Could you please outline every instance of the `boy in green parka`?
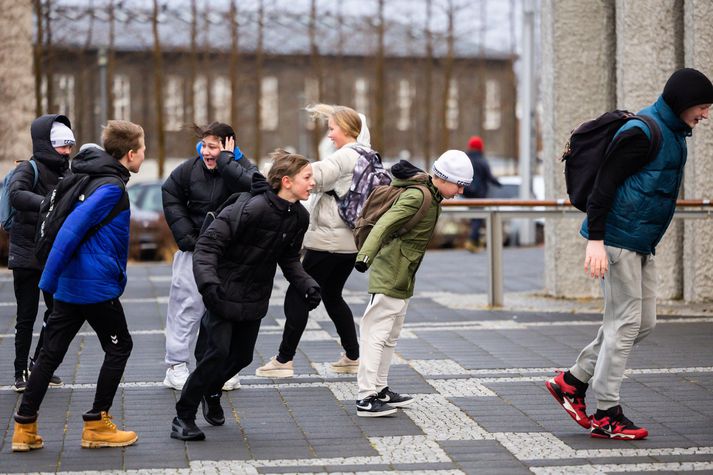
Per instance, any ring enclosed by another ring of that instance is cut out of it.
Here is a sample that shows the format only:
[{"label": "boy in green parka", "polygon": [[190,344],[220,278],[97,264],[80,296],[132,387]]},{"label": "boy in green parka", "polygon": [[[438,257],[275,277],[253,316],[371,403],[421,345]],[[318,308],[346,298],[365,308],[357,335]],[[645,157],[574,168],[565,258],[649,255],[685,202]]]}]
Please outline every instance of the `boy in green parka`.
[{"label": "boy in green parka", "polygon": [[449,150],[440,156],[434,163],[432,176],[403,160],[392,167],[391,171],[395,178],[393,186],[425,185],[432,194],[431,207],[420,222],[400,238],[393,236],[420,208],[424,198],[422,191],[415,187],[404,191],[393,205],[377,222],[357,255],[355,269],[361,273],[371,268],[368,290],[371,297],[360,324],[360,361],[357,378],[358,386],[357,415],[363,417],[379,417],[393,414],[397,407],[405,407],[414,401],[412,397],[396,393],[389,388],[387,382],[388,372],[397,341],[404,322],[409,300],[413,294],[415,276],[435,228],[440,212],[440,201],[463,193],[464,187],[469,185],[473,178],[473,169],[467,155],[461,151]]}]

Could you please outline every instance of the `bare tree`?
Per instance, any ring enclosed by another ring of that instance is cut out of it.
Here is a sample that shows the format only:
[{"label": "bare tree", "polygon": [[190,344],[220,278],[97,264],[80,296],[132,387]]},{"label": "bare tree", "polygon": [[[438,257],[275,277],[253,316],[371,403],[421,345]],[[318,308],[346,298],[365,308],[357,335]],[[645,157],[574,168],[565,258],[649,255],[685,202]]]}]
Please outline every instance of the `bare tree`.
[{"label": "bare tree", "polygon": [[107,98],[106,110],[108,118],[114,118],[114,79],[116,58],[115,49],[115,9],[114,0],[108,0],[108,9],[109,31],[107,54],[106,84]]},{"label": "bare tree", "polygon": [[158,143],[158,174],[159,178],[163,178],[164,174],[165,154],[164,108],[163,91],[163,73],[162,54],[158,27],[161,8],[159,4],[159,0],[153,0],[152,28],[153,36],[154,80],[154,89]]},{"label": "bare tree", "polygon": [[[313,75],[317,83],[317,102],[322,102],[323,92],[324,88],[323,81],[323,75],[320,55],[317,41],[317,0],[311,0],[309,24],[308,32],[310,45],[310,61]],[[319,145],[322,135],[322,131],[320,127],[315,126],[312,130],[311,137],[311,149],[310,153],[314,156],[318,156]]]},{"label": "bare tree", "polygon": [[229,13],[230,19],[231,45],[229,68],[229,75],[231,87],[230,119],[233,127],[237,129],[238,123],[238,113],[239,83],[238,73],[239,61],[239,36],[238,13],[238,5],[237,0],[231,0]]},{"label": "bare tree", "polygon": [[255,62],[254,79],[255,83],[254,108],[255,112],[254,121],[254,148],[255,160],[260,164],[262,153],[262,116],[261,118],[263,68],[264,56],[263,39],[264,41],[264,0],[258,0],[257,23],[257,37],[255,55]]},{"label": "bare tree", "polygon": [[433,33],[430,26],[430,21],[433,11],[433,4],[432,0],[426,0],[426,9],[425,28],[424,30],[426,42],[426,51],[424,77],[424,90],[423,99],[424,103],[423,126],[422,142],[424,162],[428,170],[430,164],[432,149],[432,128],[431,130],[432,116],[433,72],[434,53],[433,44]]},{"label": "bare tree", "polygon": [[33,49],[34,61],[35,95],[35,115],[39,116],[43,114],[42,101],[42,77],[43,75],[44,25],[43,5],[41,0],[34,0],[33,4],[36,21],[36,42]]},{"label": "bare tree", "polygon": [[440,111],[439,115],[441,127],[440,132],[440,150],[445,150],[449,149],[450,135],[447,118],[449,101],[451,93],[451,82],[453,75],[454,53],[454,43],[455,39],[454,22],[455,10],[453,0],[448,0],[446,12],[447,20],[447,31],[446,35],[447,47],[446,56],[443,63],[443,92]]},{"label": "bare tree", "polygon": [[384,152],[384,118],[385,96],[385,69],[384,65],[385,59],[385,21],[384,12],[385,0],[378,0],[377,27],[376,31],[377,35],[377,48],[375,60],[375,85],[374,96],[375,102],[372,132],[372,143],[375,149]]}]

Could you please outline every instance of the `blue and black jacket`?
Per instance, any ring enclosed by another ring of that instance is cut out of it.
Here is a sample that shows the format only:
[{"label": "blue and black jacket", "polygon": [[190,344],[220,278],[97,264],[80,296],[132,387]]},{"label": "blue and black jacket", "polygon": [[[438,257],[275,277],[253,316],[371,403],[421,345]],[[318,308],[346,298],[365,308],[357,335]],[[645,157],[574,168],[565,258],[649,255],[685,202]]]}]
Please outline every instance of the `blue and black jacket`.
[{"label": "blue and black jacket", "polygon": [[59,231],[49,255],[39,285],[42,290],[54,294],[55,299],[64,302],[78,304],[90,304],[104,302],[118,297],[123,293],[127,280],[126,267],[127,263],[130,225],[130,210],[128,204],[110,221],[86,238],[87,234],[110,213],[123,197],[130,174],[127,168],[104,151],[97,148],[89,148],[79,153],[73,160],[71,166],[73,173],[85,173],[92,176],[84,200],[76,204]]}]

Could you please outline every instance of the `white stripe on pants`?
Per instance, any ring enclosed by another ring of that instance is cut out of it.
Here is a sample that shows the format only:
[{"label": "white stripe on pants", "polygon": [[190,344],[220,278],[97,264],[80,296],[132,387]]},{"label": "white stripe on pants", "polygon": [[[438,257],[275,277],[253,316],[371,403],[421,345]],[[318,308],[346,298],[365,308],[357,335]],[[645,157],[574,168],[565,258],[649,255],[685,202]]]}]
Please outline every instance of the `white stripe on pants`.
[{"label": "white stripe on pants", "polygon": [[595,339],[583,349],[570,371],[576,378],[584,382],[590,382],[597,400],[597,409],[606,410],[619,404],[620,390],[627,361],[633,345],[638,343],[654,329],[656,322],[656,277],[654,256],[641,254],[615,247],[605,246],[609,262],[609,270],[602,283],[605,303],[603,321]]},{"label": "white stripe on pants", "polygon": [[165,362],[169,365],[188,363],[190,356],[190,347],[195,342],[200,326],[201,319],[205,311],[205,307],[194,278],[192,260],[193,252],[178,251],[175,253],[172,268],[172,279],[170,288],[165,331],[166,343],[166,349]]},{"label": "white stripe on pants", "polygon": [[399,299],[380,294],[373,294],[362,318],[360,324],[360,357],[357,377],[358,387],[358,399],[363,399],[378,392],[388,385],[387,381],[389,369],[395,349],[404,321],[409,299]]}]

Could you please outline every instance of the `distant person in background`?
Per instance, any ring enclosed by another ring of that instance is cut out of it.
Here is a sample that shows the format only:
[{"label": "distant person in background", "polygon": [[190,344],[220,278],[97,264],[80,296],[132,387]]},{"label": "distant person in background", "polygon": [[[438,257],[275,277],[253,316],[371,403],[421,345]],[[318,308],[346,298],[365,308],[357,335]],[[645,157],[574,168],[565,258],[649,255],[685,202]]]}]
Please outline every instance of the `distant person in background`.
[{"label": "distant person in background", "polygon": [[[481,136],[473,136],[469,138],[467,154],[471,162],[474,173],[474,177],[472,183],[465,189],[463,194],[465,198],[483,198],[487,197],[490,184],[500,187],[500,183],[493,175],[486,159],[483,154],[484,144]],[[479,252],[483,247],[480,240],[481,230],[485,220],[481,218],[471,219],[471,230],[469,239],[466,243],[466,249],[471,252]]]}]

